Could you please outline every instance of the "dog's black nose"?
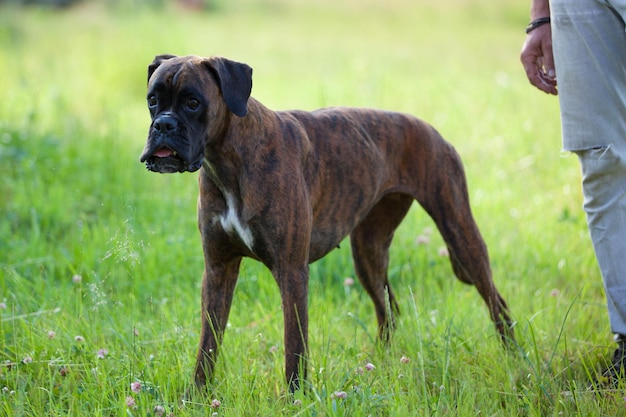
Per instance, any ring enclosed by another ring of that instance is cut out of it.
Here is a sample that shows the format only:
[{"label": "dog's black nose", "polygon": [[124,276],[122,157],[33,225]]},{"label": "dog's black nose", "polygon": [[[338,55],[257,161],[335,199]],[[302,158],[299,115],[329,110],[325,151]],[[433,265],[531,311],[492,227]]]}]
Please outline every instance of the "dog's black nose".
[{"label": "dog's black nose", "polygon": [[163,133],[167,133],[176,130],[177,126],[177,122],[176,119],[169,115],[163,115],[155,119],[153,125],[154,129],[159,132]]}]

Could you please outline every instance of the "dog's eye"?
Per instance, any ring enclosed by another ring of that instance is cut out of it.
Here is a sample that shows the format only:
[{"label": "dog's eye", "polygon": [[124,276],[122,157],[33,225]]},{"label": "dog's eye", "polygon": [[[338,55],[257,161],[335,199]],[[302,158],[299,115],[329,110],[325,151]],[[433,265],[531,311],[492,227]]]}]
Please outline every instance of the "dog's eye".
[{"label": "dog's eye", "polygon": [[148,106],[152,108],[156,106],[157,104],[157,99],[155,95],[150,95],[148,98]]},{"label": "dog's eye", "polygon": [[193,99],[193,98],[188,100],[187,105],[188,108],[193,111],[197,110],[200,104],[200,103],[197,99]]}]

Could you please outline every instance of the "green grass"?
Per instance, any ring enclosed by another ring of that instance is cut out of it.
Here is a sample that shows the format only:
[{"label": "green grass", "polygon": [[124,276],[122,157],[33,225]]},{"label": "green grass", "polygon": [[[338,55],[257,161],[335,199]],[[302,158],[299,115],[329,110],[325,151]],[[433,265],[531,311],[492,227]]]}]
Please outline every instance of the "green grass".
[{"label": "green grass", "polygon": [[[625,412],[624,392],[586,393],[590,376],[602,367],[612,348],[601,280],[593,256],[581,207],[579,167],[575,156],[561,156],[558,101],[529,87],[518,59],[528,17],[528,2],[473,0],[420,1],[328,0],[220,0],[204,13],[172,7],[151,9],[134,1],[107,7],[89,3],[65,11],[0,7],[0,303],[0,416],[80,416],[155,415],[157,405],[176,415],[351,415],[498,416],[619,415]],[[489,247],[496,284],[507,299],[517,323],[518,354],[503,351],[476,290],[456,281],[446,258],[437,253],[443,242],[435,231],[427,245],[417,245],[416,238],[434,225],[416,206],[397,233],[392,251],[391,280],[403,311],[390,347],[377,346],[373,305],[360,286],[344,287],[344,277],[353,277],[348,242],[311,268],[309,394],[287,395],[283,372],[282,316],[278,290],[270,274],[254,261],[244,262],[215,380],[208,398],[180,407],[179,398],[190,383],[199,331],[199,286],[203,263],[199,237],[195,225],[196,175],[159,175],[148,172],[138,161],[150,121],[145,103],[146,67],[160,53],[223,55],[254,67],[254,96],[274,109],[351,105],[406,111],[430,121],[459,151],[465,162],[475,214]],[[218,409],[206,409],[214,397],[222,403]],[[143,384],[140,393],[130,391],[133,381]],[[347,399],[334,398],[338,391],[346,391]],[[137,407],[127,407],[127,397],[132,397]],[[377,368],[359,373],[369,362]]]}]

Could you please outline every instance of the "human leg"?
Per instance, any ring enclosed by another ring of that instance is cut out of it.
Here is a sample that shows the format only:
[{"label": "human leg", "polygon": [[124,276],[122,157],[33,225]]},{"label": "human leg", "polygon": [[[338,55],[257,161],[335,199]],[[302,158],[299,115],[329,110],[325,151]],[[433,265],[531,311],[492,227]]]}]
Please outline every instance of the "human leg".
[{"label": "human leg", "polygon": [[617,335],[618,347],[614,356],[615,366],[609,367],[607,376],[623,376],[626,327],[626,96],[626,36],[624,20],[626,13],[626,0],[611,1],[599,0],[556,0],[551,3],[554,50],[562,118],[564,149],[576,152],[580,160],[583,176],[584,207],[594,248],[605,286],[611,329]]}]

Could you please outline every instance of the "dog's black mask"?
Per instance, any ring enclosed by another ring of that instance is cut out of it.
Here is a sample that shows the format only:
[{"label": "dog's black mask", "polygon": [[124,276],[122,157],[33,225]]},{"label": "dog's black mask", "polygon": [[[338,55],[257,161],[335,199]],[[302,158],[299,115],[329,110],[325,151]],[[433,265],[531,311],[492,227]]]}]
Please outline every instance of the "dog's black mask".
[{"label": "dog's black mask", "polygon": [[152,171],[164,173],[195,171],[201,167],[204,148],[204,132],[207,104],[203,92],[191,83],[185,81],[187,77],[183,76],[184,63],[173,60],[157,74],[155,73],[162,63],[171,60],[172,56],[162,56],[156,58],[149,68],[149,83],[147,101],[152,120],[149,131],[147,142],[141,157],[140,161],[146,163],[146,167]]}]

